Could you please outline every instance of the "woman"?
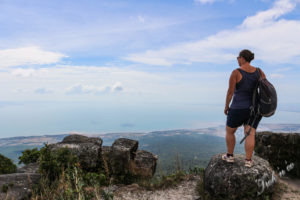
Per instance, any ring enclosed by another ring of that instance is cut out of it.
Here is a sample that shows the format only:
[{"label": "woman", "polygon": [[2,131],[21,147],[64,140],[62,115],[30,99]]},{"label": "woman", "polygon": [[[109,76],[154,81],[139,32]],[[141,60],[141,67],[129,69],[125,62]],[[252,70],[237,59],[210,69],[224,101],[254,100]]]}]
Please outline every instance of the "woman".
[{"label": "woman", "polygon": [[[238,127],[244,124],[244,133],[245,135],[250,128],[250,124],[254,121],[254,117],[250,116],[250,108],[252,104],[252,98],[253,92],[258,80],[260,74],[264,78],[266,77],[263,71],[259,72],[254,66],[250,65],[250,62],[254,59],[254,55],[251,51],[244,49],[246,50],[242,50],[237,58],[240,68],[233,70],[230,77],[229,82],[229,87],[227,93],[225,107],[224,112],[227,116],[226,129],[226,134],[227,154],[222,155],[222,159],[228,162],[234,162],[234,158],[233,154],[236,140],[234,134]],[[255,141],[255,132],[260,121],[262,117],[261,116],[256,118],[253,126],[251,130],[250,135],[246,138],[245,143],[245,150],[246,154],[245,165],[247,167],[252,167],[253,165],[252,154],[254,149]],[[232,101],[230,108],[229,105],[232,99]]]}]

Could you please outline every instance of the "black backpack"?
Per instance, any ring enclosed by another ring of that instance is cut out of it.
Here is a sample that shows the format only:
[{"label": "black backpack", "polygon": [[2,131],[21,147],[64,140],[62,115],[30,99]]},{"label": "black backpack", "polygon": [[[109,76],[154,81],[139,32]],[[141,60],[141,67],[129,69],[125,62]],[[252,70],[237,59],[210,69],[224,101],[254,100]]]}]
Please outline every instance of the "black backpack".
[{"label": "black backpack", "polygon": [[259,73],[259,79],[257,84],[253,93],[253,101],[252,103],[257,113],[258,114],[262,115],[264,117],[268,117],[272,116],[275,112],[277,107],[277,95],[276,91],[274,87],[266,78],[262,78],[261,75],[261,71],[258,67]]},{"label": "black backpack", "polygon": [[[249,130],[248,131],[240,142],[240,144],[243,142],[250,133],[255,121],[258,116],[270,117],[271,116],[275,113],[277,106],[277,95],[276,91],[274,87],[266,78],[262,78],[261,75],[261,71],[258,67],[259,73],[259,79],[255,88],[254,87],[253,96],[251,110],[251,117],[254,116],[254,120],[253,120]],[[249,125],[250,119],[249,119],[247,124]]]}]

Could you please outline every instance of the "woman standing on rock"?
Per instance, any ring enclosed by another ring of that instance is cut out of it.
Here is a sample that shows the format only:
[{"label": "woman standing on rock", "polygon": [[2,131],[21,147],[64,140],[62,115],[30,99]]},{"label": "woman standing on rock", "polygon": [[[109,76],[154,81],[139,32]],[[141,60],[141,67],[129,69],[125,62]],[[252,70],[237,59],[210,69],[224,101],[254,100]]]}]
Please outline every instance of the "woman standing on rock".
[{"label": "woman standing on rock", "polygon": [[[227,116],[226,129],[226,134],[227,154],[222,155],[222,159],[228,162],[234,162],[234,158],[233,154],[236,140],[234,135],[238,127],[244,124],[244,133],[246,134],[250,128],[250,124],[254,121],[254,116],[249,115],[251,114],[250,108],[252,105],[252,98],[253,92],[257,83],[259,79],[259,74],[263,78],[265,78],[265,75],[263,71],[259,72],[260,71],[249,63],[254,59],[254,54],[250,51],[245,49],[240,52],[238,58],[237,56],[238,63],[240,67],[232,71],[229,81],[229,87],[227,93],[225,107],[224,112]],[[245,139],[245,151],[246,155],[245,164],[246,167],[252,167],[253,163],[252,156],[255,144],[255,132],[260,121],[262,117],[260,116],[255,119],[255,120],[249,136]],[[232,99],[231,105],[229,105]]]}]

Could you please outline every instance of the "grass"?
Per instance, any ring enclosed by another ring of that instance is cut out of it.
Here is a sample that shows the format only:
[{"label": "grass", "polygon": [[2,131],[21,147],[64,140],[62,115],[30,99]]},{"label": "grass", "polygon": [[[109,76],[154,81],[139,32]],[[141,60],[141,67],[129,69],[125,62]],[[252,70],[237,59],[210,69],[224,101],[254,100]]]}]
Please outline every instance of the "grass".
[{"label": "grass", "polygon": [[[42,174],[38,184],[29,186],[32,192],[30,200],[71,200],[75,199],[80,200],[100,199],[111,200],[114,196],[112,186],[117,183],[126,184],[136,183],[140,186],[148,190],[165,189],[176,185],[187,178],[190,174],[203,176],[204,169],[200,167],[189,168],[188,170],[183,170],[182,159],[178,153],[176,153],[174,158],[170,160],[174,165],[171,170],[165,171],[157,164],[157,174],[151,178],[144,178],[133,176],[129,174],[122,175],[117,177],[110,174],[106,160],[102,160],[103,166],[96,171],[92,172],[86,171],[81,167],[78,159],[66,148],[62,148],[56,151],[52,151],[46,143],[45,146],[39,150],[36,149],[24,151],[22,156],[20,156],[20,160],[25,163],[34,161],[38,161],[39,165],[39,173]],[[3,185],[1,189],[2,192],[6,192],[14,185]],[[34,155],[38,152],[38,156]]]},{"label": "grass", "polygon": [[[66,151],[59,152],[63,155],[51,155],[51,153],[44,149],[45,162],[43,166],[47,169],[42,172],[44,172],[39,184],[33,188],[33,193],[32,200],[51,200],[49,199],[65,200],[78,199],[78,200],[101,199],[109,200],[113,198],[113,193],[111,187],[114,184],[107,175],[107,170],[98,173],[84,172],[76,162],[71,158],[66,158],[66,156],[72,156]],[[176,185],[185,180],[187,176],[193,174],[203,176],[204,170],[205,169],[198,167],[191,168],[184,172],[179,155],[177,155],[175,159],[176,159],[173,173],[167,174],[160,170],[160,174],[148,179],[133,177],[124,175],[123,180],[129,180],[132,184],[134,179],[134,183],[136,183],[140,186],[148,190],[165,189]],[[59,160],[57,156],[63,156],[64,160],[69,160],[73,163],[72,168],[68,165],[57,164],[56,161]],[[53,172],[54,168],[56,176],[49,175],[47,172]],[[61,165],[61,169],[56,167]],[[51,177],[51,181],[49,181],[49,177]]]},{"label": "grass", "polygon": [[175,164],[174,168],[175,170],[174,172],[169,174],[165,174],[162,170],[158,171],[161,173],[158,175],[156,175],[150,179],[142,179],[137,182],[138,185],[148,190],[165,189],[174,186],[178,184],[182,181],[185,180],[188,175],[200,175],[202,178],[204,173],[204,168],[198,167],[190,168],[187,170],[183,170],[182,165],[182,163],[179,154],[177,153],[175,157]]}]

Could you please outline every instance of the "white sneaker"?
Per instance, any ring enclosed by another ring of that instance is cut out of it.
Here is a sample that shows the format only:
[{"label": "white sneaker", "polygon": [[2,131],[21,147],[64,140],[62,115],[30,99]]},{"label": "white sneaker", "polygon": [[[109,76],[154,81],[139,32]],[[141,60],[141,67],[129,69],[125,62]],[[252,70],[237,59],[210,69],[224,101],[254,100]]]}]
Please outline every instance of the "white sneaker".
[{"label": "white sneaker", "polygon": [[234,161],[234,157],[233,156],[229,156],[228,158],[227,154],[228,153],[222,155],[222,160],[225,160],[226,162],[233,163]]},{"label": "white sneaker", "polygon": [[251,167],[253,166],[253,160],[247,161],[249,160],[245,160],[245,166],[250,168]]}]

